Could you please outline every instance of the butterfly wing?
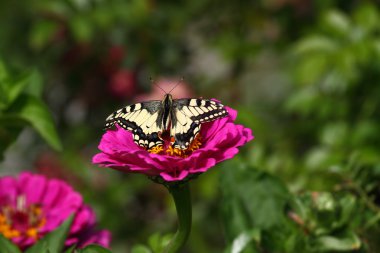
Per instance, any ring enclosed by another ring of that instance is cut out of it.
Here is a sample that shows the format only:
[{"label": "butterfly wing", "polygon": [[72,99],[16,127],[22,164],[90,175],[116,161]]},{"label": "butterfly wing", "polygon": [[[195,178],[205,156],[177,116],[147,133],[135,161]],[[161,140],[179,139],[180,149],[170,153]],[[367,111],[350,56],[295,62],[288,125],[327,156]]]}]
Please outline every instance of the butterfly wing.
[{"label": "butterfly wing", "polygon": [[212,100],[206,99],[179,99],[173,101],[171,134],[174,138],[174,143],[172,144],[174,148],[183,149],[181,150],[187,149],[199,132],[201,123],[209,122],[229,115],[227,111],[221,103]]},{"label": "butterfly wing", "polygon": [[163,145],[163,141],[160,139],[159,134],[162,130],[161,124],[159,119],[162,114],[162,102],[157,100],[158,101],[151,101],[139,103],[127,106],[120,109],[109,115],[106,121],[105,125],[105,129],[111,128],[113,126],[117,123],[121,127],[127,130],[132,131],[133,135],[134,142],[138,145],[149,149],[159,145]]}]

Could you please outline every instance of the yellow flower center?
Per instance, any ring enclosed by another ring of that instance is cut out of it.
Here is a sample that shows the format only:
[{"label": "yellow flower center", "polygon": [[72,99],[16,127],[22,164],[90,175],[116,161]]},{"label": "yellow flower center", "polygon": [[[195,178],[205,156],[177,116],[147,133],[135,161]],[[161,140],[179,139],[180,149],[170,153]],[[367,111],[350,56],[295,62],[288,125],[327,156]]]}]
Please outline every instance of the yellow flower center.
[{"label": "yellow flower center", "polygon": [[162,145],[156,146],[150,149],[148,149],[148,152],[156,154],[166,154],[171,156],[175,156],[185,158],[189,156],[192,152],[200,148],[202,144],[201,139],[201,135],[197,134],[193,141],[192,141],[187,149],[181,150],[183,149],[174,148],[170,145],[166,145],[166,147]]},{"label": "yellow flower center", "polygon": [[10,205],[5,206],[0,209],[0,233],[5,237],[9,239],[20,237],[25,237],[32,238],[38,241],[39,237],[38,231],[39,233],[40,228],[44,226],[46,222],[46,220],[43,214],[40,206],[36,205],[32,205],[26,206],[25,200],[25,196],[19,196],[17,199],[17,205],[18,206],[14,207]]}]

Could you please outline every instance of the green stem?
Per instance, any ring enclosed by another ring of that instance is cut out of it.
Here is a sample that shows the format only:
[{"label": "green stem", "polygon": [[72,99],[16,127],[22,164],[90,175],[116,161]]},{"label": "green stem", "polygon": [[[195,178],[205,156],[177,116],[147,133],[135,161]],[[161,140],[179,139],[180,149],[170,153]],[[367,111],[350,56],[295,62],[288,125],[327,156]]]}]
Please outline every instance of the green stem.
[{"label": "green stem", "polygon": [[190,190],[188,182],[180,185],[174,186],[168,186],[169,190],[173,197],[175,203],[178,219],[178,228],[176,233],[164,251],[164,253],[175,253],[179,252],[186,242],[189,236],[191,228],[192,218],[192,211]]}]

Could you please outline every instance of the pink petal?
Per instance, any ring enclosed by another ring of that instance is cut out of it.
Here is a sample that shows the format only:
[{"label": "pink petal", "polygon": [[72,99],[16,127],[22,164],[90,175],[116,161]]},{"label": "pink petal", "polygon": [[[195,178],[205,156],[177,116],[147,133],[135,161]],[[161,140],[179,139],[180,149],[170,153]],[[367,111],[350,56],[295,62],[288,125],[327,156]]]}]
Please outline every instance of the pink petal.
[{"label": "pink petal", "polygon": [[26,196],[26,198],[27,204],[36,203],[42,202],[41,201],[42,197],[45,192],[46,182],[46,178],[42,176],[38,175],[34,175],[30,173],[25,173],[24,171],[19,177],[19,182],[22,187],[23,192]]}]

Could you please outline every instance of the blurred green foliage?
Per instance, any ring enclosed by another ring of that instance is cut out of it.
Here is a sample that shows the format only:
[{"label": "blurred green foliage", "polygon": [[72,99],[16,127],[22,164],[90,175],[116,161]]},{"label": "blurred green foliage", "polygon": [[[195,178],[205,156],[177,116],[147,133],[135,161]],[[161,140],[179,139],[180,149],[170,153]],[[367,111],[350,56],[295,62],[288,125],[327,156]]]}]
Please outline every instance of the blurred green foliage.
[{"label": "blurred green foliage", "polygon": [[73,216],[70,216],[67,220],[56,229],[43,237],[43,238],[36,243],[25,251],[25,253],[35,253],[62,252],[63,250],[67,235],[69,233],[71,225],[73,220]]},{"label": "blurred green foliage", "polygon": [[26,125],[30,125],[54,148],[58,150],[61,149],[61,144],[58,136],[56,132],[52,118],[48,109],[41,99],[42,89],[42,81],[38,72],[34,71],[26,71],[21,74],[15,73],[11,73],[4,63],[0,61],[0,139],[1,143],[0,150],[0,156],[10,144],[14,141],[21,131]]},{"label": "blurred green foliage", "polygon": [[[192,182],[194,218],[192,235],[184,252],[271,252],[379,252],[380,180],[380,10],[377,1],[290,1],[286,0],[236,1],[172,1],[72,0],[26,1],[4,1],[0,3],[0,137],[0,152],[6,159],[0,166],[4,173],[10,173],[8,157],[25,157],[22,169],[34,167],[36,171],[69,180],[96,210],[101,226],[110,229],[113,234],[112,252],[160,252],[176,222],[174,207],[165,189],[141,177],[93,167],[90,162],[100,138],[104,118],[114,109],[135,101],[135,97],[150,91],[149,76],[186,76],[186,81],[197,96],[214,97],[239,110],[238,122],[252,128],[256,138],[235,158],[218,166]],[[16,139],[27,125],[32,126],[52,147],[59,149],[61,145],[49,112],[53,113],[63,148],[61,152],[51,151],[29,132],[33,141],[24,147]],[[121,97],[114,94],[121,88],[125,94]]]}]

